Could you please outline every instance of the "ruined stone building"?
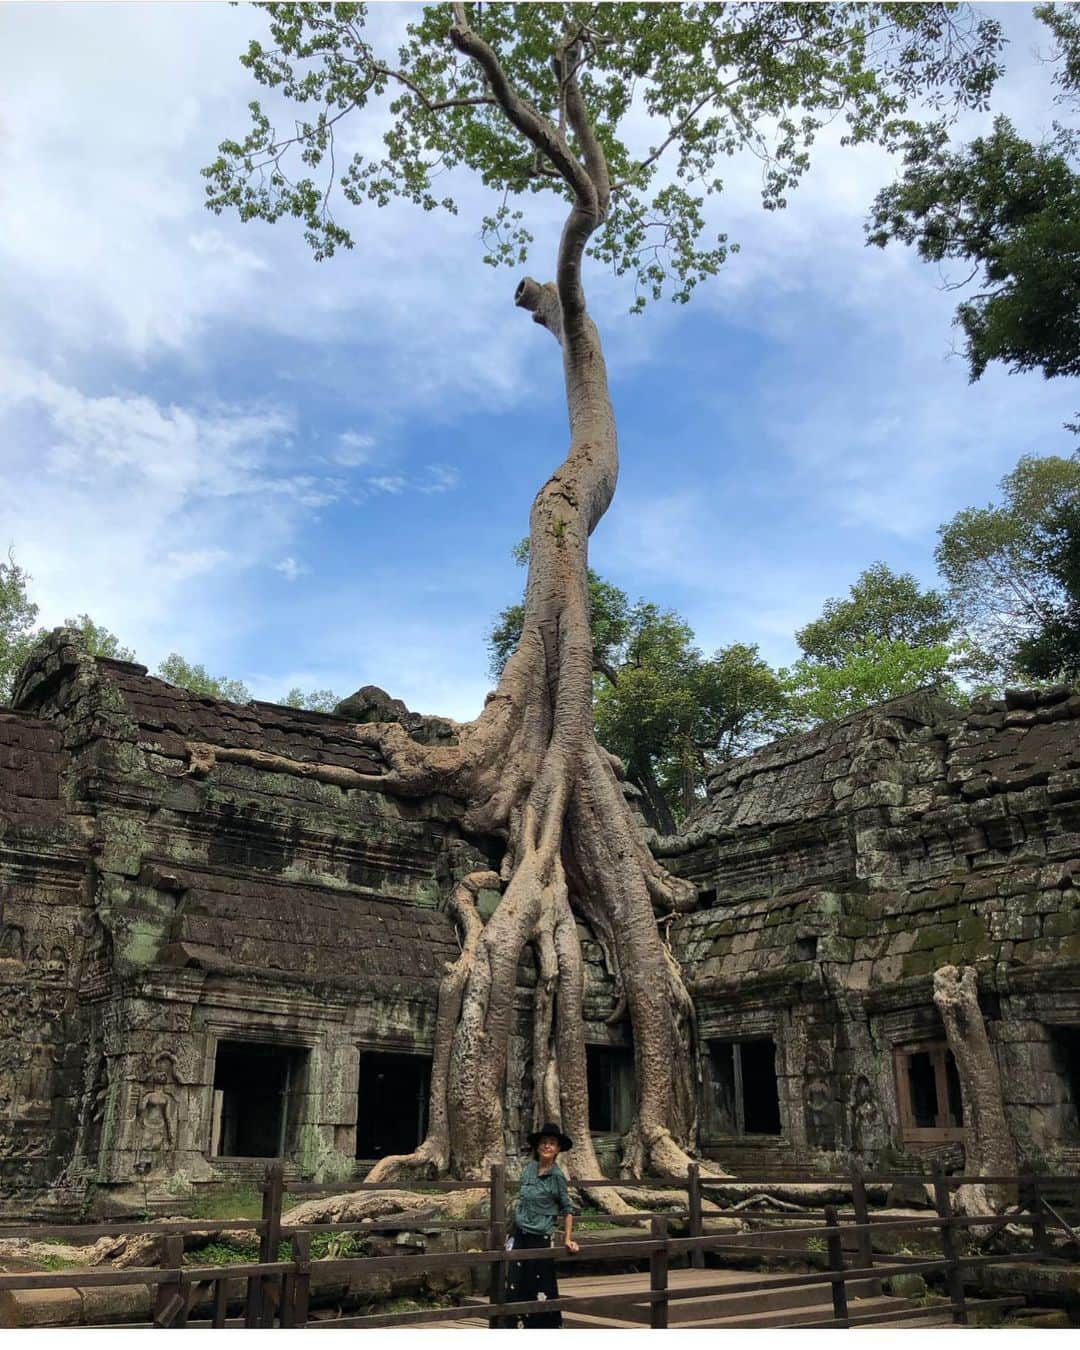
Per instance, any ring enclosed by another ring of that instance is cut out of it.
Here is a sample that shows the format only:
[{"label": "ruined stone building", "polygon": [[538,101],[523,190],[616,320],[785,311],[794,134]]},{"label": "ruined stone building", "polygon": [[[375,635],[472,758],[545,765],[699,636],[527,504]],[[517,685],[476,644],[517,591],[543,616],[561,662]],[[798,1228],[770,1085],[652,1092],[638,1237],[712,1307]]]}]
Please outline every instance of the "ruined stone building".
[{"label": "ruined stone building", "polygon": [[[353,781],[379,768],[351,737],[349,718],[199,697],[150,677],[140,665],[89,657],[64,630],[37,648],[0,722],[0,1212],[9,1215],[80,1205],[91,1186],[124,1200],[260,1174],[267,1158],[282,1157],[291,1174],[325,1180],[353,1176],[373,1159],[414,1146],[423,1131],[437,982],[458,941],[441,906],[456,878],[498,859],[497,846],[461,837],[444,802],[405,803]],[[931,996],[931,972],[947,963],[974,965],[1012,1132],[1024,1160],[1074,1168],[1080,1160],[1080,698],[1060,689],[957,712],[926,694],[895,701],[725,765],[682,836],[656,842],[666,865],[697,883],[702,906],[667,930],[697,1004],[703,1150],[739,1172],[893,1165],[910,1154],[962,1164],[965,1126],[952,1057]],[[627,1023],[606,1024],[614,1002],[598,948],[587,940],[590,1107],[602,1157],[613,1163],[635,1089]],[[508,1129],[519,1138],[532,1126],[528,1065],[529,961],[521,971],[521,1031],[511,1057]],[[413,718],[415,735],[439,736],[439,723]]]}]

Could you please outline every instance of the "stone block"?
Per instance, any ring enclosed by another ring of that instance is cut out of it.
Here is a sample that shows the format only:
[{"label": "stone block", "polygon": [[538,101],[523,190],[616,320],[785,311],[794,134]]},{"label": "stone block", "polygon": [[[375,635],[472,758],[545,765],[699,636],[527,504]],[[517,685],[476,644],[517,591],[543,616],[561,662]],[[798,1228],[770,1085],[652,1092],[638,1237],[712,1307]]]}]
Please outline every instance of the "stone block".
[{"label": "stone block", "polygon": [[73,1289],[43,1289],[39,1290],[0,1290],[0,1328],[19,1329],[71,1326],[81,1325],[82,1316],[82,1300],[78,1291]]}]

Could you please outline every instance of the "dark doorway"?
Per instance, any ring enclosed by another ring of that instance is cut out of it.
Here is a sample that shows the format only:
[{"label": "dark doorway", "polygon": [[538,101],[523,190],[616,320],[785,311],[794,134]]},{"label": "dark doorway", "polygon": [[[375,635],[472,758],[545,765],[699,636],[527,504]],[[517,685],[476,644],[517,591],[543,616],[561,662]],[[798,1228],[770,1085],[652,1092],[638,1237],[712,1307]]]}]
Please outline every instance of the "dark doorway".
[{"label": "dark doorway", "polygon": [[1080,1130],[1080,1027],[1058,1026],[1048,1026],[1051,1038],[1054,1067],[1061,1083],[1067,1103],[1072,1107],[1072,1119],[1065,1128],[1075,1136]]},{"label": "dark doorway", "polygon": [[933,1127],[938,1124],[938,1103],[935,1067],[928,1052],[917,1052],[910,1055],[908,1061],[908,1074],[911,1097],[911,1107],[914,1124],[919,1128]]},{"label": "dark doorway", "polygon": [[363,1051],[360,1056],[356,1156],[364,1160],[377,1160],[385,1156],[411,1152],[422,1142],[426,1131],[431,1059],[422,1055]]},{"label": "dark doorway", "polygon": [[781,1135],[782,1129],[776,1069],[776,1047],[772,1037],[763,1037],[744,1041],[710,1041],[708,1064],[711,1090],[708,1097],[708,1128],[712,1133],[726,1135]]},{"label": "dark doorway", "polygon": [[770,1038],[741,1042],[742,1075],[745,1133],[780,1135],[781,1126],[775,1058],[775,1044]]},{"label": "dark doorway", "polygon": [[630,1127],[633,1104],[633,1053],[629,1049],[605,1046],[586,1045],[587,1083],[590,1133],[623,1133]]},{"label": "dark doorway", "polygon": [[212,1156],[251,1158],[288,1157],[296,1147],[302,1097],[306,1089],[308,1051],[293,1047],[242,1041],[219,1041],[215,1060]]}]

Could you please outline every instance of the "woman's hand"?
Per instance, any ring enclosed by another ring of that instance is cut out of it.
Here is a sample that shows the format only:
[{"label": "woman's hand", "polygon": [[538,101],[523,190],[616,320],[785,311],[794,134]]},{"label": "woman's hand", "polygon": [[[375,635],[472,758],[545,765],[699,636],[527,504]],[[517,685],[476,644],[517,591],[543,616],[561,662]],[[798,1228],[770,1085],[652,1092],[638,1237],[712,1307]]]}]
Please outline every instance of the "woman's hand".
[{"label": "woman's hand", "polygon": [[576,1254],[580,1252],[580,1245],[572,1239],[568,1238],[565,1245],[567,1250],[570,1254]]}]

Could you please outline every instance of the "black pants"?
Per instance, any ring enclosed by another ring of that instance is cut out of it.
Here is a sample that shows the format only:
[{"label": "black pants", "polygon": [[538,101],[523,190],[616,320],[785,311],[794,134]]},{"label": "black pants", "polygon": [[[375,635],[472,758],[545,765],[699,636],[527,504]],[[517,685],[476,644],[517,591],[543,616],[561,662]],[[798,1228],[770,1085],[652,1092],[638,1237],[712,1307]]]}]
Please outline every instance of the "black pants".
[{"label": "black pants", "polygon": [[[515,1263],[509,1265],[507,1302],[535,1301],[539,1296],[550,1299],[558,1298],[558,1292],[554,1259]],[[556,1310],[550,1313],[539,1313],[522,1317],[519,1324],[524,1327],[545,1329],[562,1328],[562,1316],[560,1311]],[[513,1235],[513,1248],[518,1249],[551,1247],[551,1238],[523,1231],[514,1226]]]}]

